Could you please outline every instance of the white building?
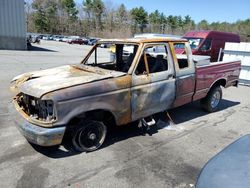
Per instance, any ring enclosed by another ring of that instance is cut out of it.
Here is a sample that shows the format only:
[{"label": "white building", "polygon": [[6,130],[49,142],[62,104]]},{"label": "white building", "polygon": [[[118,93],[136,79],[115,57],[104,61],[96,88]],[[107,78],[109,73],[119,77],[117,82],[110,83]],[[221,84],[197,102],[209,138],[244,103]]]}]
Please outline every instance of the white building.
[{"label": "white building", "polygon": [[24,4],[25,6],[24,0],[0,0],[0,49],[21,50],[25,50],[27,49],[26,38],[26,24],[25,13]]}]

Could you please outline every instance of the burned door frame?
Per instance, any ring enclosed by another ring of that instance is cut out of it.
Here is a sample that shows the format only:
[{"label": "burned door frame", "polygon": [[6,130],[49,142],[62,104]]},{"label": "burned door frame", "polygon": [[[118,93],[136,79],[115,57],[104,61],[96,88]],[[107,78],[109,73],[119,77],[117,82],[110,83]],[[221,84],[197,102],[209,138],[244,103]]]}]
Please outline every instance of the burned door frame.
[{"label": "burned door frame", "polygon": [[[175,97],[175,83],[174,72],[173,61],[169,45],[166,41],[163,43],[155,43],[145,44],[140,52],[139,58],[138,58],[132,74],[131,100],[131,103],[132,121],[137,120],[141,118],[146,117],[155,113],[163,111],[167,109],[171,106],[174,101]],[[166,53],[167,53],[168,69],[165,71],[157,72],[153,73],[149,73],[149,68],[147,61],[145,62],[145,56],[144,50],[149,47],[156,46],[160,45],[165,45]],[[146,74],[136,75],[135,72],[139,64],[141,58],[144,58],[144,61],[146,70]]]},{"label": "burned door frame", "polygon": [[[195,88],[196,79],[195,70],[195,66],[193,61],[192,52],[188,42],[169,42],[170,46],[173,56],[173,60],[175,69],[176,85],[176,98],[173,107],[177,107],[187,103],[191,102],[194,94]],[[185,48],[186,54],[182,54],[181,56],[187,56],[187,59],[188,67],[182,68],[179,67],[177,56],[175,52],[174,44],[184,44]]]}]

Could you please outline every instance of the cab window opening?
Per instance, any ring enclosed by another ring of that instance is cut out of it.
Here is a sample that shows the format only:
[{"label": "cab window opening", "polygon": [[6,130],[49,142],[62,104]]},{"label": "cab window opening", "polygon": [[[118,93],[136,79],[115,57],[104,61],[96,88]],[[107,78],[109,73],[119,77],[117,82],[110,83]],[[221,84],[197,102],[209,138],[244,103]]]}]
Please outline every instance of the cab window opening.
[{"label": "cab window opening", "polygon": [[165,71],[167,71],[169,66],[168,65],[168,53],[167,48],[165,44],[161,44],[157,45],[147,46],[144,50],[141,56],[136,69],[135,73],[136,75],[149,74]]}]

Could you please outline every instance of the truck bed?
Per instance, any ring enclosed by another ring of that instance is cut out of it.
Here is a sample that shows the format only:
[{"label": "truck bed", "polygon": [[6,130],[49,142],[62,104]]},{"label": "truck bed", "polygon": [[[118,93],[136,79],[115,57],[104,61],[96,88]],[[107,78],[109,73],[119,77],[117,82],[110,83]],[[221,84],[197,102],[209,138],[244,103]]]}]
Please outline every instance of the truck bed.
[{"label": "truck bed", "polygon": [[238,80],[240,72],[241,62],[239,61],[222,61],[218,62],[215,62],[207,64],[199,65],[198,63],[196,66],[196,89],[195,94],[193,98],[193,100],[197,100],[202,98],[206,96],[207,93],[211,87],[216,81],[220,81],[224,87],[235,86],[237,85]]}]

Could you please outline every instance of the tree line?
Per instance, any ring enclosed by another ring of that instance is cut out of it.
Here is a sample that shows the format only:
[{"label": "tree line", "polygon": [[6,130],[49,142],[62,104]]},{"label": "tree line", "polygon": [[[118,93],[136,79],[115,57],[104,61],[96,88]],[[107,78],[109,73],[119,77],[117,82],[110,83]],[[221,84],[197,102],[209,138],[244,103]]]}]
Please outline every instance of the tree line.
[{"label": "tree line", "polygon": [[30,32],[67,35],[91,36],[108,38],[125,37],[130,37],[137,33],[158,33],[167,34],[182,35],[188,31],[193,30],[213,30],[238,33],[241,37],[241,41],[250,41],[250,19],[240,20],[234,23],[222,22],[216,22],[208,23],[205,19],[196,24],[192,18],[188,15],[184,16],[166,15],[158,10],[149,13],[142,7],[136,7],[129,10],[122,4],[117,6],[108,1],[105,3],[101,0],[85,0],[80,4],[76,4],[74,0],[26,0],[27,30]]}]

